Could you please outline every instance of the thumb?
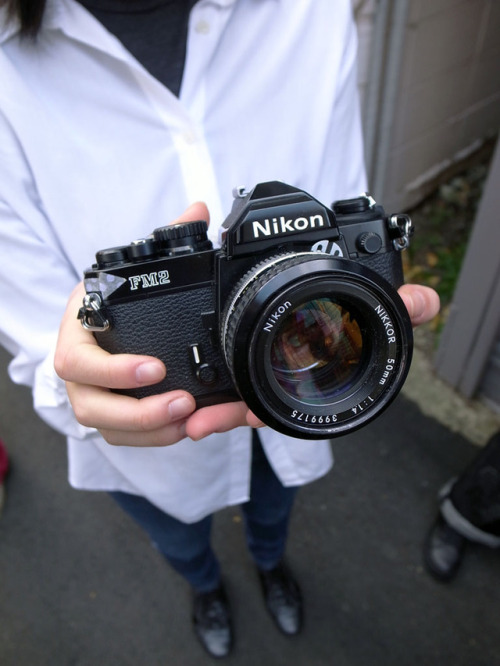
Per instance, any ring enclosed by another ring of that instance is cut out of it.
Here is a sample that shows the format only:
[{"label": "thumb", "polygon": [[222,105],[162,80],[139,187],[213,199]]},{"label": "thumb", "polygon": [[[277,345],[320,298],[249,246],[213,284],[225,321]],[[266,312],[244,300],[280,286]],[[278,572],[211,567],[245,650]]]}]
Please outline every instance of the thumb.
[{"label": "thumb", "polygon": [[210,221],[210,216],[209,211],[207,205],[203,202],[195,202],[188,207],[178,218],[174,220],[171,224],[177,224],[190,222],[202,220],[206,221],[208,225]]},{"label": "thumb", "polygon": [[417,326],[427,322],[438,314],[440,306],[440,300],[436,291],[431,288],[422,285],[406,284],[399,289],[399,293],[405,304],[408,310],[413,326]]}]

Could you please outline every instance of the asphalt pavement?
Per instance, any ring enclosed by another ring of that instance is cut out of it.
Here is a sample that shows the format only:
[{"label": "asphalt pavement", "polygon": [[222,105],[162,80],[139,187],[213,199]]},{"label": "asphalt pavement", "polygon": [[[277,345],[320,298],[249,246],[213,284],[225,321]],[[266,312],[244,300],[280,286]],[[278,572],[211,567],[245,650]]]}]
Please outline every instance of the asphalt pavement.
[{"label": "asphalt pavement", "polygon": [[[425,414],[410,398],[401,395],[383,415],[365,429],[332,442],[337,465],[327,477],[303,489],[298,496],[288,549],[288,561],[300,581],[305,599],[305,625],[302,634],[290,639],[278,633],[264,608],[256,575],[246,551],[238,507],[228,509],[215,516],[214,543],[221,560],[234,616],[236,639],[235,651],[224,662],[236,666],[500,666],[500,552],[470,545],[458,577],[448,585],[433,580],[422,567],[422,544],[436,511],[436,493],[444,482],[461,471],[478,450],[465,437]],[[6,375],[7,354],[0,352],[0,435],[9,448],[12,468],[7,487],[7,499],[0,521],[0,665],[5,666],[197,666],[213,663],[193,638],[190,622],[190,594],[185,583],[169,569],[141,531],[105,494],[75,491],[67,484],[65,440],[33,415],[29,390],[11,384]]]}]

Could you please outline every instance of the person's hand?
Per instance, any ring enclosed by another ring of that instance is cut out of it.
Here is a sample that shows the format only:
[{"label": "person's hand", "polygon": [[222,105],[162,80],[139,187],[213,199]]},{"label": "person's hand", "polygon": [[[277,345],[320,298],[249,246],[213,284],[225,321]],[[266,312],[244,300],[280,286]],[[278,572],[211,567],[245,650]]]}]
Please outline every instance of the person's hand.
[{"label": "person's hand", "polygon": [[[135,388],[156,383],[164,378],[168,370],[160,360],[152,357],[126,354],[110,354],[99,347],[92,333],[82,327],[76,316],[85,294],[84,285],[80,282],[70,297],[60,328],[55,358],[55,371],[65,381],[69,399],[79,424],[98,429],[107,442],[114,445],[137,446],[163,446],[172,444],[186,437],[197,440],[215,432],[224,432],[241,425],[262,426],[261,422],[250,412],[244,403],[236,402],[212,406],[195,411],[195,400],[188,392],[179,390],[139,399],[114,393],[110,389]],[[174,223],[187,222],[202,219],[208,220],[208,210],[204,204],[199,203],[191,206]]]},{"label": "person's hand", "polygon": [[399,290],[399,294],[405,304],[410,316],[413,326],[417,326],[428,322],[438,314],[440,306],[440,300],[436,291],[429,287],[413,284],[405,284]]}]

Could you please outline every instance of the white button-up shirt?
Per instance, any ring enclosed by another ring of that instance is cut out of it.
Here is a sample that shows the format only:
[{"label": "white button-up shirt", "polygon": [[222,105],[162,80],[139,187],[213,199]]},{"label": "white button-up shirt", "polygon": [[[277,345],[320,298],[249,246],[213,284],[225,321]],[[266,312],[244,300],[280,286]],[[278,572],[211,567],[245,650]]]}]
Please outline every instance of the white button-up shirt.
[{"label": "white button-up shirt", "polygon": [[[188,439],[166,448],[112,447],[93,430],[76,423],[63,384],[54,373],[51,355],[68,295],[99,249],[131,242],[176,218],[192,201],[205,200],[211,212],[210,237],[217,243],[219,226],[230,209],[234,185],[254,186],[258,181],[281,180],[302,188],[326,203],[359,194],[365,187],[356,83],[356,36],[349,0],[200,0],[191,12],[184,75],[179,99],[168,91],[90,14],[74,0],[49,0],[44,24],[36,42],[18,39],[16,26],[2,27],[0,42],[0,341],[14,355],[8,371],[15,382],[32,386],[36,411],[51,425],[68,436],[70,484],[82,489],[121,490],[142,495],[165,511],[190,523],[213,511],[248,499],[250,460],[249,429],[241,428],[194,443]],[[325,474],[332,462],[328,441],[299,441],[262,428],[261,435],[268,458],[285,485],[299,485]]]}]

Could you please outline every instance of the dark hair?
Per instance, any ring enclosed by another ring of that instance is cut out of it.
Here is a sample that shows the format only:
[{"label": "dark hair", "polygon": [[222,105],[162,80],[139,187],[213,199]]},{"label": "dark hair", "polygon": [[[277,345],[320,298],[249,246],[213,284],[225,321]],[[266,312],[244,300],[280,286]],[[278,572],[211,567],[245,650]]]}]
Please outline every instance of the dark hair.
[{"label": "dark hair", "polygon": [[35,38],[41,26],[46,4],[46,0],[0,0],[0,5],[6,5],[9,19],[12,20],[17,19],[20,24],[20,35]]}]

